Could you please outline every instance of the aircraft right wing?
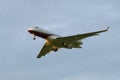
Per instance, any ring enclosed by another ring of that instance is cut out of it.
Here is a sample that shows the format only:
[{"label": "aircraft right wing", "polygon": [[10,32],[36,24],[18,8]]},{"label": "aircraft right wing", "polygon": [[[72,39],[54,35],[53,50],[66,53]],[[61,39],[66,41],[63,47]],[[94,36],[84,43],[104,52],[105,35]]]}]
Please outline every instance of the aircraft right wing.
[{"label": "aircraft right wing", "polygon": [[48,46],[46,42],[45,44],[40,52],[37,57],[38,58],[42,57],[43,56],[44,56],[51,51],[52,51],[52,48],[49,44]]},{"label": "aircraft right wing", "polygon": [[99,34],[97,33],[100,33],[108,31],[109,27],[107,29],[94,32],[87,33],[75,35],[72,36],[62,37],[56,39],[57,41],[66,42],[72,42],[83,39],[89,37],[94,36]]}]

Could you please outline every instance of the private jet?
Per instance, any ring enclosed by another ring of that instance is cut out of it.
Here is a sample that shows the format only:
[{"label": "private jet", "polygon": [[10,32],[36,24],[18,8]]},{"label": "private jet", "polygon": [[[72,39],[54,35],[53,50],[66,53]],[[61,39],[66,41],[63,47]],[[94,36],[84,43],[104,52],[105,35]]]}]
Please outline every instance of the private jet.
[{"label": "private jet", "polygon": [[83,48],[80,46],[84,43],[82,43],[82,39],[86,39],[85,38],[93,36],[98,35],[98,33],[100,33],[108,31],[109,27],[107,27],[107,29],[97,31],[88,33],[74,35],[70,36],[62,37],[58,35],[52,33],[48,31],[38,27],[32,27],[28,29],[28,32],[32,34],[33,36],[33,40],[37,39],[36,38],[36,36],[40,37],[46,40],[46,41],[42,49],[39,53],[37,57],[37,58],[41,58],[41,57],[46,55],[47,54],[52,51],[56,52],[57,51],[61,48],[71,49],[74,48]]}]

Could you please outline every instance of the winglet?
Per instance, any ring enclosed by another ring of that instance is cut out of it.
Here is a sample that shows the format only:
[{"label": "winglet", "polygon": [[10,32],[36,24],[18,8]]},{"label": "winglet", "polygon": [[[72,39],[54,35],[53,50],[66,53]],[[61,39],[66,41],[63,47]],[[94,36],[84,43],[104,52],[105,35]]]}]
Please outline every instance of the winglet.
[{"label": "winglet", "polygon": [[108,26],[106,30],[110,29],[109,28],[109,26]]}]

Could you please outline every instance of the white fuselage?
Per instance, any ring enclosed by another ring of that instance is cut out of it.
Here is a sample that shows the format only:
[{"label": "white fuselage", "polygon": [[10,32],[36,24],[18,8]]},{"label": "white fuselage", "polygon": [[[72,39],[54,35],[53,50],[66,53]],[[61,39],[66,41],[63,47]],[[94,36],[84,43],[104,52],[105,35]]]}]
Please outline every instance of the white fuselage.
[{"label": "white fuselage", "polygon": [[33,28],[29,28],[28,31],[30,33],[34,35],[35,36],[41,37],[45,39],[51,38],[49,39],[55,39],[59,37],[61,36],[59,36],[54,34],[41,28],[35,27],[31,27]]}]

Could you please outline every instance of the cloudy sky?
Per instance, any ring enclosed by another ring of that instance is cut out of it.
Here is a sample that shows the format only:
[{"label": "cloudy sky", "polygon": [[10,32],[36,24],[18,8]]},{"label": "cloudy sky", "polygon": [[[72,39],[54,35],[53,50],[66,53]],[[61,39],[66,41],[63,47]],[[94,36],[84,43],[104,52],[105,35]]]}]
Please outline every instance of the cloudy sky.
[{"label": "cloudy sky", "polygon": [[[120,29],[120,0],[0,0],[0,80],[120,80],[120,37],[119,33]],[[104,29],[108,26],[110,26],[110,31],[103,33],[98,36],[93,37],[83,40],[83,44],[82,49],[71,49],[73,50],[62,49],[55,53],[52,53],[40,59],[35,59],[44,44],[44,39],[37,38],[34,42],[31,35],[27,31],[28,27],[33,27],[35,26],[40,27],[62,36],[74,35],[75,34],[95,31],[99,30]]]}]

